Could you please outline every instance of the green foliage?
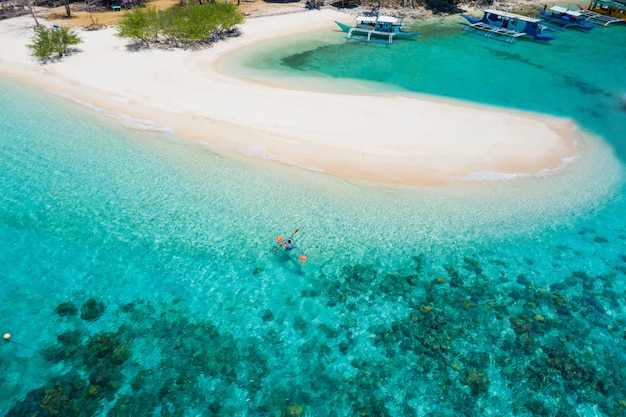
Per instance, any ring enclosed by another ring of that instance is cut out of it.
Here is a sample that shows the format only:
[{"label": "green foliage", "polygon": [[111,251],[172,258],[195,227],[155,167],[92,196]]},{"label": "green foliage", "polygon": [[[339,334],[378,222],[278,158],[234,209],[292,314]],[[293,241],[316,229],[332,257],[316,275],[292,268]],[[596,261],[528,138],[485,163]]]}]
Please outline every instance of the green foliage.
[{"label": "green foliage", "polygon": [[51,59],[55,54],[60,57],[67,53],[69,48],[82,42],[78,35],[71,30],[65,27],[47,28],[39,25],[35,30],[35,34],[32,40],[33,43],[28,45],[35,57],[43,61]]},{"label": "green foliage", "polygon": [[160,15],[158,9],[154,7],[140,8],[135,8],[124,14],[118,25],[118,36],[138,39],[148,46],[150,40],[157,39],[159,35],[160,23]]},{"label": "green foliage", "polygon": [[245,19],[242,12],[238,10],[234,4],[215,3],[202,5],[196,4],[183,7],[175,7],[162,11],[158,11],[154,8],[140,9],[133,9],[125,14],[118,26],[118,36],[132,38],[140,40],[147,46],[152,42],[163,40],[176,46],[185,44],[210,41],[216,37],[231,30]]},{"label": "green foliage", "polygon": [[210,31],[205,33],[204,29],[207,23],[198,19],[200,14],[195,6],[182,8],[180,7],[174,7],[166,10],[161,13],[162,32],[166,39],[173,43],[196,41],[208,38],[213,34]]},{"label": "green foliage", "polygon": [[242,23],[244,19],[244,15],[238,10],[234,3],[228,3],[226,4],[218,4],[214,11],[216,19],[216,23],[218,26],[221,33],[226,32],[231,30],[238,24]]}]

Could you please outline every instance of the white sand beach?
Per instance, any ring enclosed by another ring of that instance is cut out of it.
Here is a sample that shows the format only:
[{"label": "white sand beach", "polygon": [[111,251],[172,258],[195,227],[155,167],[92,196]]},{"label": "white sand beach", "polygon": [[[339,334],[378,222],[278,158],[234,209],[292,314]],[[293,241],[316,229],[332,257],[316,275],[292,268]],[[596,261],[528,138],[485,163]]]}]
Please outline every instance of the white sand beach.
[{"label": "white sand beach", "polygon": [[168,128],[177,135],[206,143],[216,152],[231,156],[260,157],[321,171],[350,181],[391,185],[435,185],[478,172],[518,173],[533,174],[562,166],[564,160],[578,154],[576,129],[571,121],[527,113],[509,111],[417,96],[370,96],[297,91],[235,78],[216,70],[216,62],[226,54],[240,47],[272,38],[321,29],[335,30],[333,20],[351,21],[348,15],[329,9],[318,11],[249,18],[240,27],[242,36],[221,41],[207,49],[197,51],[127,50],[128,40],[117,37],[114,27],[96,31],[78,31],[83,43],[79,45],[80,52],[55,63],[42,65],[30,56],[26,46],[32,35],[33,18],[23,17],[0,21],[0,76],[14,78],[31,85],[89,103],[101,109],[147,120]]}]

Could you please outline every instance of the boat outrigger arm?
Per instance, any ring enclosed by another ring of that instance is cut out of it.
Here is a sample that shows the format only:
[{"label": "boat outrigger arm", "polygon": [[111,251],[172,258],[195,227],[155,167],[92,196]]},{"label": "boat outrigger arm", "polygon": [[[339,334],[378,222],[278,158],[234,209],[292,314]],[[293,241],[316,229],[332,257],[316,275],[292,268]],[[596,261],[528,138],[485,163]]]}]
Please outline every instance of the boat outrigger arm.
[{"label": "boat outrigger arm", "polygon": [[390,31],[380,31],[375,29],[375,28],[385,24],[401,24],[401,19],[397,19],[393,17],[383,16],[363,16],[359,17],[361,25],[370,23],[374,29],[356,26],[349,29],[346,38],[351,40],[353,34],[359,34],[366,37],[367,41],[371,41],[372,36],[387,38],[387,43],[393,43],[393,38],[396,34],[396,32]]},{"label": "boat outrigger arm", "polygon": [[484,37],[508,43],[513,43],[517,38],[528,35],[526,33],[505,29],[497,27],[491,26],[482,22],[478,21],[467,26],[462,29],[468,32],[479,35]]},{"label": "boat outrigger arm", "polygon": [[[404,17],[385,16],[376,14],[374,15],[360,15],[355,18],[357,23],[353,26],[337,21],[334,22],[340,27],[343,32],[347,33],[346,39],[351,40],[359,40],[369,42],[379,42],[392,44],[395,39],[411,39],[419,35],[419,31],[414,31],[408,32],[403,29],[403,21]],[[380,40],[376,40],[372,38],[383,38]]]},{"label": "boat outrigger arm", "polygon": [[356,27],[353,27],[348,30],[347,39],[354,39],[352,34],[362,34],[366,37],[366,41],[370,42],[372,41],[371,37],[374,36],[387,37],[387,43],[392,44],[393,42],[394,33],[379,32],[379,31],[364,29]]},{"label": "boat outrigger arm", "polygon": [[626,2],[623,0],[591,0],[589,6],[578,5],[583,15],[589,23],[604,26],[614,23],[626,23]]},{"label": "boat outrigger arm", "polygon": [[491,9],[484,9],[482,18],[477,18],[464,14],[460,15],[470,23],[462,29],[468,32],[492,39],[509,43],[513,43],[518,37],[529,36],[538,41],[548,41],[556,38],[553,36],[544,35],[543,31],[547,26],[540,24],[540,20],[533,18],[512,13]]},{"label": "boat outrigger arm", "polygon": [[586,21],[592,24],[605,27],[613,23],[620,23],[624,20],[617,18],[600,14],[592,11],[586,10],[581,10],[581,14],[582,14]]},{"label": "boat outrigger arm", "polygon": [[548,9],[538,9],[537,11],[542,18],[547,21],[547,26],[553,29],[561,31],[570,28],[578,29],[584,31],[590,31],[594,26],[585,17],[581,11],[575,11],[565,7],[555,5]]}]

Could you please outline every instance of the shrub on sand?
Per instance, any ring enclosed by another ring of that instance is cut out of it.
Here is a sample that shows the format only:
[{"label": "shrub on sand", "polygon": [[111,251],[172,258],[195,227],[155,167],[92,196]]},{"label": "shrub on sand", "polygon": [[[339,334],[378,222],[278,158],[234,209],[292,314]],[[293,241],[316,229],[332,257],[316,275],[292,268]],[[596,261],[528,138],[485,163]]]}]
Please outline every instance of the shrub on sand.
[{"label": "shrub on sand", "polygon": [[183,7],[174,7],[160,12],[156,8],[134,9],[124,14],[118,26],[118,36],[136,39],[146,46],[153,42],[162,42],[178,47],[201,43],[209,43],[229,32],[238,24],[244,21],[244,15],[234,4],[224,3],[215,3],[211,4],[196,4]]},{"label": "shrub on sand", "polygon": [[35,34],[32,41],[34,43],[27,45],[31,49],[33,55],[40,60],[45,61],[52,59],[55,54],[60,58],[68,52],[71,46],[76,45],[82,42],[79,36],[70,29],[65,27],[59,27],[47,28],[43,26],[37,26],[35,29]]}]

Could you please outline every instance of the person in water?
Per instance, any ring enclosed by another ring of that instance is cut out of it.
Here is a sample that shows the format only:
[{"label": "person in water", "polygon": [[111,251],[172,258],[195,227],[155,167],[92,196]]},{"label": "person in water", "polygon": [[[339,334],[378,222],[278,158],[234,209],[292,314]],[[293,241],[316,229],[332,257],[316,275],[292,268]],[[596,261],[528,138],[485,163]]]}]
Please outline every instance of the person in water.
[{"label": "person in water", "polygon": [[292,240],[290,239],[286,240],[288,241],[283,242],[283,248],[287,251],[289,251],[293,249],[294,248],[294,244]]}]

